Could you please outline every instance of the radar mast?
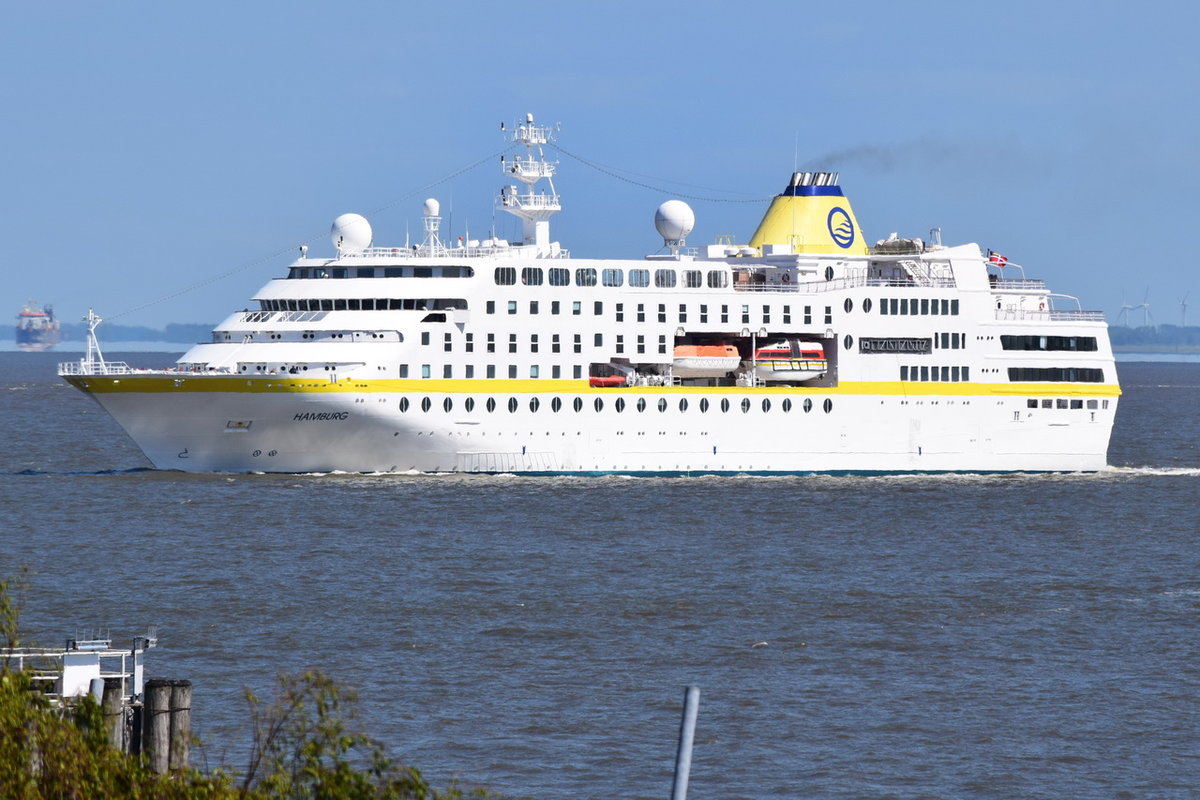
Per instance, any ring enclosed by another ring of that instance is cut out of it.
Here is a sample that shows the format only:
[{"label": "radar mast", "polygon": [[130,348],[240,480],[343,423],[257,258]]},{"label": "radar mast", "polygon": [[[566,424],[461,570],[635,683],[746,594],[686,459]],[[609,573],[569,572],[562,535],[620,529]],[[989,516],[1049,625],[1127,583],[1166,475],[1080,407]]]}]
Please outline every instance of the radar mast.
[{"label": "radar mast", "polygon": [[[556,252],[557,247],[550,242],[549,221],[551,216],[561,210],[560,199],[555,189],[552,178],[556,168],[556,162],[547,161],[542,147],[553,139],[552,128],[535,124],[533,114],[527,114],[524,123],[518,125],[511,135],[511,140],[516,146],[525,148],[524,154],[501,157],[502,172],[525,185],[520,188],[514,184],[502,187],[497,207],[522,219],[524,245],[537,247],[539,254]],[[546,180],[550,191],[535,191],[535,184],[542,179]],[[501,131],[506,130],[502,122]]]}]

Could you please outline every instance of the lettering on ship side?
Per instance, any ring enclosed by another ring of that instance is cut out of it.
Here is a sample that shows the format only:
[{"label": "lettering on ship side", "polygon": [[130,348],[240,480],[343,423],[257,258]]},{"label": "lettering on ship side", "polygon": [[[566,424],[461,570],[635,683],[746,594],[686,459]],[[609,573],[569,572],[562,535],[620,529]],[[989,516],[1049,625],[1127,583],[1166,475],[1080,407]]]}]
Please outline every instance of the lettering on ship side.
[{"label": "lettering on ship side", "polygon": [[303,412],[294,414],[293,421],[343,421],[349,418],[349,412]]},{"label": "lettering on ship side", "polygon": [[928,338],[869,338],[865,337],[859,339],[859,353],[932,353],[932,340]]}]

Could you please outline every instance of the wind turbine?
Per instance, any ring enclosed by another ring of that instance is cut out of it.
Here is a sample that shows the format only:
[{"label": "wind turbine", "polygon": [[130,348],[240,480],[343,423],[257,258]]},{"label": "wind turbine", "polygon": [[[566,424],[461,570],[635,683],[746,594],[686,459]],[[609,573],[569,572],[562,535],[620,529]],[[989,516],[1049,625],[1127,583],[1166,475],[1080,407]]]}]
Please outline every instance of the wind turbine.
[{"label": "wind turbine", "polygon": [[1152,315],[1150,313],[1150,305],[1148,301],[1148,286],[1142,303],[1130,308],[1136,309],[1140,308],[1143,312],[1143,322],[1142,327],[1147,327],[1152,319]]},{"label": "wind turbine", "polygon": [[1118,316],[1118,322],[1123,321],[1125,327],[1129,327],[1129,321],[1128,319],[1129,311],[1137,307],[1127,304],[1125,301],[1125,294],[1123,290],[1122,295],[1122,304]]},{"label": "wind turbine", "polygon": [[1179,300],[1181,311],[1181,323],[1180,328],[1186,328],[1186,319],[1187,305],[1186,301],[1189,293],[1185,293]]}]

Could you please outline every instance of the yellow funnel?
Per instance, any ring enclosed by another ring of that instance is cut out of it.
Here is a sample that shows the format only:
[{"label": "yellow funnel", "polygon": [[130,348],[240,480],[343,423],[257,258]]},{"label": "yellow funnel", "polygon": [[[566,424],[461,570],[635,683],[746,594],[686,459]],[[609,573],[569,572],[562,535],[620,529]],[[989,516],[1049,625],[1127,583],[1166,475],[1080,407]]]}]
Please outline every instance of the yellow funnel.
[{"label": "yellow funnel", "polygon": [[750,247],[760,248],[768,244],[790,245],[794,253],[829,253],[866,254],[868,250],[850,204],[837,183],[839,173],[794,173],[789,185],[782,194],[776,196],[749,242]]}]

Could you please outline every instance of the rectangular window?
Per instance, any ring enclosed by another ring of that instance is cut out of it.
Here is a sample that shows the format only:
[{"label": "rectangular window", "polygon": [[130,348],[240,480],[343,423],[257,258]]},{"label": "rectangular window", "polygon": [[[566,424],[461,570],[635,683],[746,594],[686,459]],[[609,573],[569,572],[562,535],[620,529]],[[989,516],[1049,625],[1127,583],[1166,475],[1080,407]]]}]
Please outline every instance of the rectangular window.
[{"label": "rectangular window", "polygon": [[623,303],[617,303],[615,307],[615,322],[623,322],[624,318]]},{"label": "rectangular window", "polygon": [[961,369],[961,381],[966,382],[970,380],[969,373],[969,367],[964,365]]},{"label": "rectangular window", "polygon": [[594,333],[594,347],[603,347],[603,333]]},{"label": "rectangular window", "polygon": [[581,353],[582,349],[581,338],[581,334],[575,334],[573,338],[573,351],[576,353]]},{"label": "rectangular window", "polygon": [[677,273],[671,269],[657,269],[654,276],[656,288],[674,288],[677,284]]},{"label": "rectangular window", "polygon": [[742,324],[749,324],[750,321],[749,306],[744,303],[741,307],[741,320]]},{"label": "rectangular window", "polygon": [[832,306],[825,306],[824,317],[824,324],[828,325],[832,323]]},{"label": "rectangular window", "polygon": [[552,353],[560,353],[561,349],[560,340],[560,335],[556,333],[557,334],[552,334],[552,340],[551,345],[552,349]]},{"label": "rectangular window", "polygon": [[573,301],[572,308],[572,315],[581,315],[581,301]]},{"label": "rectangular window", "polygon": [[908,315],[908,303],[907,298],[901,298],[899,301],[899,315]]},{"label": "rectangular window", "polygon": [[950,374],[949,367],[943,366],[941,369],[941,380],[944,382],[948,382],[950,378]]},{"label": "rectangular window", "polygon": [[939,368],[936,366],[930,368],[931,376],[931,381],[939,381]]},{"label": "rectangular window", "polygon": [[517,365],[508,365],[508,375],[509,379],[517,379]]},{"label": "rectangular window", "polygon": [[887,313],[891,315],[899,315],[899,300],[896,298],[890,298],[887,302],[889,310]]},{"label": "rectangular window", "polygon": [[728,273],[718,270],[710,270],[707,277],[708,287],[714,289],[722,289],[728,287]]},{"label": "rectangular window", "polygon": [[400,364],[399,367],[399,378],[408,378],[409,370],[409,364]]},{"label": "rectangular window", "polygon": [[570,282],[570,270],[563,268],[549,268],[549,284],[553,286],[567,286]]},{"label": "rectangular window", "polygon": [[1098,408],[1097,400],[1093,399],[1089,399],[1087,402],[1087,409],[1094,410]]},{"label": "rectangular window", "polygon": [[473,352],[473,347],[474,343],[473,339],[474,333],[466,333],[465,336],[464,350],[469,353]]},{"label": "rectangular window", "polygon": [[790,305],[784,305],[782,309],[782,321],[784,325],[791,325],[791,316]]},{"label": "rectangular window", "polygon": [[930,310],[932,315],[939,315],[939,308],[940,304],[938,299],[932,299],[931,306]]},{"label": "rectangular window", "polygon": [[1079,399],[1070,399],[1070,409],[1083,409],[1083,400]]},{"label": "rectangular window", "polygon": [[603,305],[602,301],[594,301],[594,315],[599,316],[603,315]]},{"label": "rectangular window", "polygon": [[684,270],[684,284],[686,288],[701,288],[703,284],[703,273],[698,270]]},{"label": "rectangular window", "polygon": [[529,313],[532,315],[539,313],[539,301],[534,300],[529,302]]},{"label": "rectangular window", "polygon": [[721,307],[720,318],[720,322],[723,324],[727,324],[729,315],[728,310],[728,305],[722,303]]},{"label": "rectangular window", "polygon": [[957,365],[951,368],[951,382],[960,382],[960,369]]},{"label": "rectangular window", "polygon": [[666,336],[661,334],[658,338],[658,350],[659,354],[665,354],[667,351]]},{"label": "rectangular window", "polygon": [[531,334],[530,339],[530,353],[537,353],[539,344],[538,341],[538,334]]},{"label": "rectangular window", "polygon": [[637,306],[636,321],[640,323],[645,321],[645,311],[644,304],[639,303]]},{"label": "rectangular window", "polygon": [[947,299],[940,300],[941,315],[949,315],[949,300]]},{"label": "rectangular window", "polygon": [[1056,399],[1056,408],[1061,409],[1068,409],[1068,403],[1067,399],[1063,398]]},{"label": "rectangular window", "polygon": [[881,315],[888,315],[889,313],[888,299],[882,297],[879,301],[879,309]]},{"label": "rectangular window", "polygon": [[537,379],[539,376],[539,365],[530,365],[530,379]]},{"label": "rectangular window", "polygon": [[700,322],[705,325],[708,321],[708,307],[705,303],[700,306]]},{"label": "rectangular window", "polygon": [[595,268],[578,268],[575,273],[576,277],[576,285],[582,287],[595,287],[597,280],[597,274]]},{"label": "rectangular window", "polygon": [[903,364],[900,368],[900,381],[908,381],[909,367],[907,366],[903,366]]},{"label": "rectangular window", "polygon": [[926,297],[920,300],[920,311],[921,315],[929,315],[929,301]]},{"label": "rectangular window", "polygon": [[422,379],[429,379],[431,376],[431,366],[428,364],[423,364],[421,370],[421,375]]},{"label": "rectangular window", "polygon": [[494,277],[496,285],[514,285],[516,281],[516,269],[512,267],[497,267],[494,271]]},{"label": "rectangular window", "polygon": [[803,318],[804,316],[803,324],[808,325],[812,324],[812,317],[811,306],[804,306]]},{"label": "rectangular window", "polygon": [[638,335],[636,343],[636,352],[639,354],[645,354],[645,344],[643,335]]},{"label": "rectangular window", "polygon": [[615,348],[616,353],[620,354],[624,354],[624,348],[623,335],[619,334],[616,335]]},{"label": "rectangular window", "polygon": [[507,301],[507,310],[508,314],[513,315],[517,314],[517,301]]},{"label": "rectangular window", "polygon": [[487,353],[496,353],[495,334],[489,332],[487,335],[486,348]]},{"label": "rectangular window", "polygon": [[443,368],[443,379],[452,379],[452,365],[446,364]]},{"label": "rectangular window", "polygon": [[361,303],[359,299],[354,299],[352,298],[347,300],[348,306],[348,310],[361,310]]},{"label": "rectangular window", "polygon": [[929,381],[929,368],[926,366],[920,366],[920,373],[921,374],[920,381]]},{"label": "rectangular window", "polygon": [[649,271],[644,269],[630,269],[628,279],[629,286],[634,287],[643,288],[649,286],[650,278]]},{"label": "rectangular window", "polygon": [[666,304],[658,304],[658,319],[659,323],[666,323]]},{"label": "rectangular window", "polygon": [[960,349],[960,333],[951,333],[951,349]]},{"label": "rectangular window", "polygon": [[556,315],[560,314],[561,305],[560,301],[555,300],[551,302],[551,314]]},{"label": "rectangular window", "polygon": [[427,331],[421,331],[421,346],[428,346],[430,343],[430,333]]},{"label": "rectangular window", "polygon": [[1029,398],[1031,399],[1027,399],[1027,408],[1035,409],[1038,407],[1038,403],[1037,399]]},{"label": "rectangular window", "polygon": [[561,365],[552,365],[552,379],[561,379]]},{"label": "rectangular window", "polygon": [[771,307],[768,305],[762,305],[762,323],[765,325],[770,323],[771,311]]},{"label": "rectangular window", "polygon": [[517,353],[517,334],[509,334],[508,353]]},{"label": "rectangular window", "polygon": [[683,324],[687,322],[687,308],[686,304],[679,304],[679,323]]},{"label": "rectangular window", "polygon": [[444,352],[452,352],[452,335],[449,333],[444,333]]},{"label": "rectangular window", "polygon": [[944,332],[940,334],[940,345],[941,349],[948,349],[950,345],[950,334]]},{"label": "rectangular window", "polygon": [[474,378],[474,366],[469,364],[465,366],[465,378],[470,379]]},{"label": "rectangular window", "polygon": [[623,285],[624,279],[624,274],[622,269],[604,269],[601,274],[602,285],[608,287],[619,287]]},{"label": "rectangular window", "polygon": [[581,365],[574,365],[572,370],[573,374],[573,378],[577,380],[582,378],[582,369]]},{"label": "rectangular window", "polygon": [[492,364],[487,364],[486,367],[486,378],[490,379],[494,379],[496,376],[496,367]]},{"label": "rectangular window", "polygon": [[959,299],[954,299],[950,301],[950,311],[951,315],[959,315]]}]

